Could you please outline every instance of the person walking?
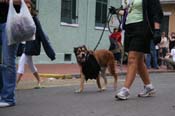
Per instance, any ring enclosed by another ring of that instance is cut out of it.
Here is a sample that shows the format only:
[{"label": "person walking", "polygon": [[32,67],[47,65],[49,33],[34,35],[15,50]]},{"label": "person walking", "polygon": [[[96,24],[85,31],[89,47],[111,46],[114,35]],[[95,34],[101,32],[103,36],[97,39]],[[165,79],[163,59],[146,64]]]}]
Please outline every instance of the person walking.
[{"label": "person walking", "polygon": [[[31,3],[27,3],[28,8],[30,11],[34,21],[36,25],[36,29],[35,40],[31,41],[28,41],[20,43],[20,44],[17,51],[17,56],[21,56],[19,60],[18,67],[18,69],[17,74],[18,72],[17,84],[19,83],[21,79],[24,74],[25,64],[28,64],[29,67],[34,76],[37,80],[37,86],[34,88],[41,88],[41,81],[40,77],[38,73],[38,71],[35,65],[34,65],[32,56],[36,56],[40,55],[41,45],[42,42],[45,51],[48,56],[51,60],[54,60],[55,58],[55,53],[48,40],[48,38],[42,29],[41,25],[37,17],[37,12],[34,8],[33,4]],[[48,53],[50,54],[47,54]]]},{"label": "person walking", "polygon": [[35,88],[41,88],[41,81],[40,77],[38,73],[38,71],[36,67],[33,62],[33,59],[31,55],[26,55],[24,52],[20,58],[18,65],[18,69],[17,74],[18,72],[17,81],[17,85],[19,83],[24,73],[25,65],[27,63],[30,69],[34,76],[37,80],[37,87]]},{"label": "person walking", "polygon": [[[18,63],[18,67],[17,74],[18,74],[17,79],[17,84],[19,83],[24,73],[25,65],[25,64],[29,64],[28,65],[31,71],[37,80],[37,88],[40,88],[41,86],[41,80],[39,76],[38,71],[35,65],[34,66],[32,55],[40,55],[39,54],[40,52],[40,44],[38,38],[35,37],[35,40],[26,42],[21,42],[18,47],[17,54],[17,56],[21,56]],[[37,14],[37,13],[32,6],[31,2],[30,4],[28,4],[30,3],[26,4],[29,10],[30,11],[32,16],[36,16]],[[29,51],[31,55],[26,55],[25,51],[27,50]],[[39,50],[39,52],[36,54],[36,52],[33,52],[33,49],[35,49],[35,51]],[[33,47],[33,48],[31,47],[32,45]],[[39,48],[39,49],[37,49],[35,48]]]},{"label": "person walking", "polygon": [[[16,53],[18,44],[17,43],[10,45],[8,45],[7,37],[6,26],[8,11],[9,4],[9,0],[0,0],[0,36],[0,40],[2,43],[2,65],[0,68],[1,71],[2,69],[2,74],[0,77],[3,81],[3,86],[1,90],[0,91],[0,108],[5,107],[15,106],[16,104],[15,90],[16,86],[16,62],[15,64],[16,57]],[[18,13],[20,9],[21,0],[15,0],[13,1],[15,9],[16,9]],[[26,4],[28,2],[32,2],[29,0],[25,0]]]},{"label": "person walking", "polygon": [[[126,100],[129,98],[131,85],[132,85],[134,80],[136,76],[136,73],[139,74],[143,82],[144,86],[143,91],[138,94],[139,97],[146,97],[155,94],[155,89],[151,82],[149,74],[144,61],[145,55],[143,54],[151,52],[150,51],[150,39],[154,38],[153,39],[154,43],[157,44],[161,39],[160,26],[161,20],[163,16],[161,5],[159,0],[123,0],[123,6],[128,10],[124,10],[128,12],[127,18],[124,26],[125,32],[124,44],[124,48],[125,52],[128,52],[128,59],[127,72],[123,87],[119,90],[115,96],[118,100]],[[123,14],[123,10],[119,11],[120,14]]]}]

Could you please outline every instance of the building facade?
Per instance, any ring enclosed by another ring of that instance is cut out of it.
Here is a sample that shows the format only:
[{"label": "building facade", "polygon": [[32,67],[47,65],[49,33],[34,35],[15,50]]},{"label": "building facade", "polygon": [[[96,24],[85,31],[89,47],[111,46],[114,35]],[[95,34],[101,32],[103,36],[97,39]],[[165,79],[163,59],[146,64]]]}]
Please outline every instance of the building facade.
[{"label": "building facade", "polygon": [[167,34],[168,37],[168,34],[172,33],[170,32],[175,32],[175,0],[160,0],[161,2],[164,13],[163,25],[162,26],[162,31],[165,31]]},{"label": "building facade", "polygon": [[[32,0],[35,1],[37,10],[39,11],[38,16],[40,20],[44,30],[46,34],[48,34],[51,43],[56,53],[56,60],[55,60],[51,62],[46,55],[42,49],[42,51],[40,56],[38,56],[34,57],[34,61],[39,64],[56,63],[76,63],[76,61],[75,56],[73,52],[73,48],[82,45],[86,45],[88,48],[93,50],[97,44],[103,30],[104,24],[105,19],[108,12],[108,8],[111,6],[115,6],[116,8],[121,6],[121,1],[119,0]],[[106,28],[104,32],[104,34],[100,43],[97,49],[108,49],[109,45],[109,41],[108,37],[110,33],[109,32],[107,28]]]},{"label": "building facade", "polygon": [[[88,49],[93,50],[97,44],[99,40],[104,28],[104,24],[106,17],[108,13],[108,9],[110,6],[114,6],[118,9],[121,5],[121,0],[32,0],[35,1],[36,7],[39,12],[38,16],[41,22],[43,29],[50,39],[50,43],[51,43],[56,53],[56,60],[51,62],[42,49],[41,55],[34,57],[35,62],[39,64],[66,63],[76,63],[75,56],[73,52],[73,48],[82,45],[86,45]],[[163,22],[162,31],[170,32],[175,31],[175,0],[160,0],[164,11],[164,18]],[[105,30],[97,49],[109,49],[109,41],[108,37],[110,33],[107,27]],[[110,23],[112,27],[118,26],[118,23],[115,16],[113,16]]]}]

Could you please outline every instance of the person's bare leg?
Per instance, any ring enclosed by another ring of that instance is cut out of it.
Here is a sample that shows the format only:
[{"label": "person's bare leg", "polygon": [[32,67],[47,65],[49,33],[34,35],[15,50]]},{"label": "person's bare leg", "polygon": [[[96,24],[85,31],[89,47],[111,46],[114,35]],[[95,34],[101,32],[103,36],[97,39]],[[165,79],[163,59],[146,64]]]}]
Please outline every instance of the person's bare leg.
[{"label": "person's bare leg", "polygon": [[139,62],[139,65],[138,72],[142,80],[144,85],[144,89],[138,94],[138,97],[143,97],[154,96],[156,92],[153,85],[152,84],[150,80],[150,77],[146,66],[144,60],[144,55],[141,55]]},{"label": "person's bare leg", "polygon": [[124,87],[125,87],[129,89],[131,86],[135,78],[137,70],[138,65],[137,64],[138,60],[137,62],[138,58],[138,52],[130,51],[132,52],[129,52],[128,56],[128,60],[127,73],[126,78],[124,83]]},{"label": "person's bare leg", "polygon": [[38,72],[34,72],[33,74],[37,80],[38,84],[38,87],[42,86],[41,85],[41,80],[39,76]]},{"label": "person's bare leg", "polygon": [[18,84],[21,79],[23,75],[22,73],[19,73],[17,77],[17,79],[16,83]]},{"label": "person's bare leg", "polygon": [[138,62],[139,66],[138,70],[138,74],[139,74],[145,86],[146,85],[147,85],[151,83],[150,80],[149,74],[146,66],[144,60],[144,56],[142,53],[139,59],[140,59]]}]

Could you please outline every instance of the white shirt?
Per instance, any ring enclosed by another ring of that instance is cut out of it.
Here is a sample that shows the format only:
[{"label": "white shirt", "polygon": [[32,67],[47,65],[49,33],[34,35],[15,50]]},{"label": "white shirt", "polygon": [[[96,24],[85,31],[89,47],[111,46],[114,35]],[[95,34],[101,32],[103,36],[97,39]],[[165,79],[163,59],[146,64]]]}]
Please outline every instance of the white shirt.
[{"label": "white shirt", "polygon": [[171,50],[171,55],[173,59],[174,63],[175,61],[175,48],[174,48],[172,49]]},{"label": "white shirt", "polygon": [[167,37],[161,37],[161,41],[159,45],[161,49],[162,48],[167,48],[168,46],[168,42],[169,44]]}]

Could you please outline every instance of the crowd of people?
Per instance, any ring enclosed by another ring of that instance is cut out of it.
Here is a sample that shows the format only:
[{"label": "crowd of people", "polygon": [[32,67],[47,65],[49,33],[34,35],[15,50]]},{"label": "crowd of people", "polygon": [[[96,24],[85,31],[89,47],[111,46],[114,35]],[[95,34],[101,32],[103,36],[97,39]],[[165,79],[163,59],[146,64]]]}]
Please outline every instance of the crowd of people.
[{"label": "crowd of people", "polygon": [[[171,59],[172,59],[173,58],[173,54],[172,52],[175,47],[175,32],[171,32],[168,37],[165,32],[162,32],[161,39],[160,44],[159,42],[156,46],[151,40],[150,49],[150,53],[145,55],[145,59],[147,68],[149,69],[151,68],[155,69],[159,69],[159,67],[163,66],[167,66],[167,69],[175,69],[174,66],[175,68],[175,60],[172,60]],[[171,60],[171,61],[171,63],[167,63],[170,61],[168,60]]]},{"label": "crowd of people", "polygon": [[[158,69],[163,66],[165,66],[168,68],[166,69],[171,69],[175,70],[175,60],[171,60],[173,59],[173,53],[171,53],[175,47],[175,32],[172,32],[167,36],[166,32],[163,31],[161,34],[161,41],[156,46],[152,39],[150,42],[150,53],[146,54],[145,55],[145,61],[147,69]],[[118,65],[119,64],[124,64],[121,60],[123,56],[122,57],[123,48],[122,39],[121,41],[122,36],[122,32],[120,28],[114,28],[112,33],[109,36],[110,44],[109,49],[114,55],[115,59]]]}]

